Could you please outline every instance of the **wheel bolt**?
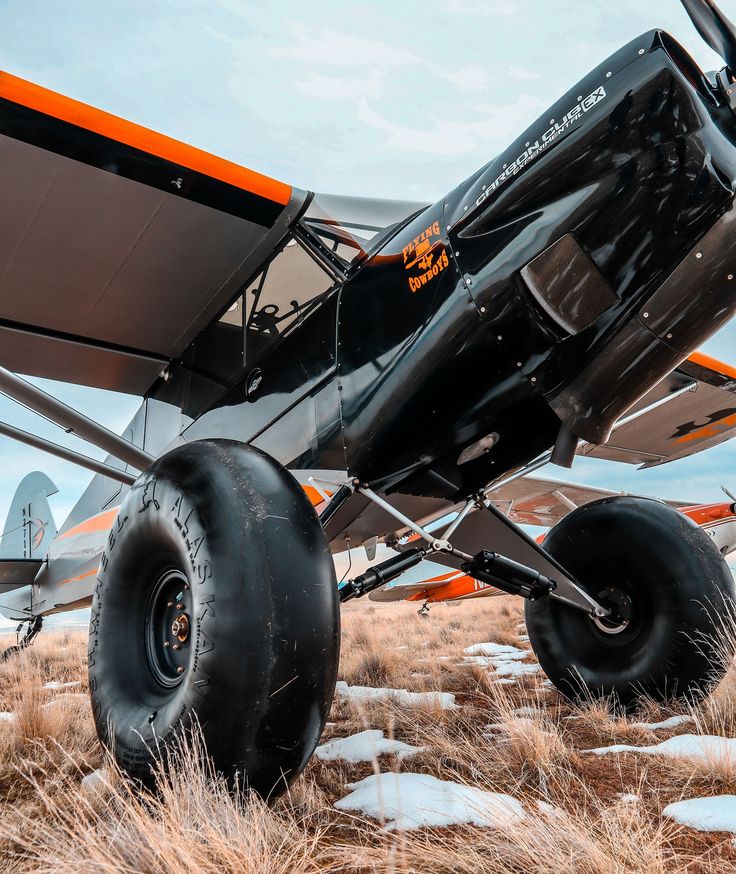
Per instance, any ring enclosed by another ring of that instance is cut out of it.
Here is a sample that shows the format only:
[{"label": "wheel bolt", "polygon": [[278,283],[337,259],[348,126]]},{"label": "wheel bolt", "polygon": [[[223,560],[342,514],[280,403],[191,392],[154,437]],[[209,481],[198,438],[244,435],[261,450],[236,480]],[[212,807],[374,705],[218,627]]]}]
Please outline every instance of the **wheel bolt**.
[{"label": "wheel bolt", "polygon": [[184,604],[182,603],[178,603],[176,606],[178,610],[183,610],[184,608]]},{"label": "wheel bolt", "polygon": [[180,665],[177,669],[177,673],[181,674],[184,672],[184,668],[181,666]]},{"label": "wheel bolt", "polygon": [[170,645],[169,641],[164,641],[163,646],[166,648],[170,646]]},{"label": "wheel bolt", "polygon": [[176,650],[180,650],[181,648],[180,644],[174,644],[173,649]]},{"label": "wheel bolt", "polygon": [[167,601],[167,607],[170,608],[174,606],[174,602],[173,601],[169,601],[168,603]]}]

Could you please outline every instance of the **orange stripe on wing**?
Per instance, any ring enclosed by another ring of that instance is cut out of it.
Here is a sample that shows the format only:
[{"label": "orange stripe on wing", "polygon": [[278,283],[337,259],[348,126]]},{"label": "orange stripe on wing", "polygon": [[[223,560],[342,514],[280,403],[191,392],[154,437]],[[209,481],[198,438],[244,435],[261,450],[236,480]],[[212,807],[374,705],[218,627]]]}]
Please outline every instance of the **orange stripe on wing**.
[{"label": "orange stripe on wing", "polygon": [[736,379],[736,367],[724,363],[702,352],[696,351],[691,354],[687,359],[693,363],[705,367],[730,378]]},{"label": "orange stripe on wing", "polygon": [[119,506],[114,509],[98,514],[87,519],[57,536],[59,540],[75,536],[109,530],[119,511]]},{"label": "orange stripe on wing", "polygon": [[0,70],[0,97],[158,157],[281,204],[288,204],[292,191],[291,186],[146,128],[24,80]]}]

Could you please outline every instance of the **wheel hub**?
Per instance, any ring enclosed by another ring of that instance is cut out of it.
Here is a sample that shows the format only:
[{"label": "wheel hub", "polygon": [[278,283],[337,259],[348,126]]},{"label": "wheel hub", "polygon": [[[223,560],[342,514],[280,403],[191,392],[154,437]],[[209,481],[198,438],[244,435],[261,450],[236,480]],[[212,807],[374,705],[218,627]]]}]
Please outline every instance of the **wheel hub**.
[{"label": "wheel hub", "polygon": [[190,627],[189,620],[186,614],[181,613],[174,620],[171,625],[171,636],[176,638],[181,643],[188,641]]},{"label": "wheel hub", "polygon": [[146,614],[145,629],[145,644],[149,665],[156,680],[161,685],[169,688],[179,684],[188,670],[191,652],[191,623],[192,599],[187,579],[184,573],[178,570],[167,570],[159,575],[151,591]]},{"label": "wheel hub", "polygon": [[627,629],[631,621],[633,609],[632,600],[626,593],[616,586],[610,586],[597,593],[596,597],[599,603],[610,611],[606,616],[602,617],[591,615],[590,619],[598,630],[608,635],[620,634]]}]

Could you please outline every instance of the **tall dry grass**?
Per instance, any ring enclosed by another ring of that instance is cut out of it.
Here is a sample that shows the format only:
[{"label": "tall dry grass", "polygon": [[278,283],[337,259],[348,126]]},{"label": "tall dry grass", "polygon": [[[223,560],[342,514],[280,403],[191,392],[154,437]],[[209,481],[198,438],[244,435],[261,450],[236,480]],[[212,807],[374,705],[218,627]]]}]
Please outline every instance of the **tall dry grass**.
[{"label": "tall dry grass", "polygon": [[[173,770],[158,775],[159,793],[142,795],[104,757],[96,741],[85,693],[85,634],[49,633],[21,657],[0,667],[0,709],[15,715],[0,721],[0,872],[205,872],[469,872],[724,872],[736,869],[736,851],[729,835],[694,832],[661,817],[667,802],[715,791],[736,793],[736,783],[728,769],[710,770],[694,763],[631,754],[597,757],[584,752],[607,743],[651,744],[679,732],[729,733],[736,729],[736,677],[732,671],[711,699],[689,710],[696,722],[668,731],[649,731],[635,723],[661,721],[678,709],[644,701],[637,716],[618,715],[606,701],[572,707],[545,684],[542,673],[525,676],[515,685],[498,685],[491,670],[463,662],[464,647],[489,640],[524,647],[521,607],[511,599],[433,608],[428,620],[416,616],[416,605],[377,607],[358,603],[344,613],[341,678],[352,684],[455,693],[460,709],[444,711],[434,704],[411,708],[388,701],[361,703],[336,699],[325,737],[342,737],[369,727],[425,749],[419,755],[400,761],[390,757],[363,763],[313,761],[288,795],[270,806],[255,797],[234,797],[208,767],[196,736],[183,745]],[[339,812],[332,805],[347,793],[346,784],[390,769],[420,772],[516,797],[524,806],[526,818],[507,830],[461,826],[394,833],[383,830],[376,821]],[[81,682],[79,687],[42,689],[48,681]],[[102,766],[105,777],[83,785],[83,778]]]}]

